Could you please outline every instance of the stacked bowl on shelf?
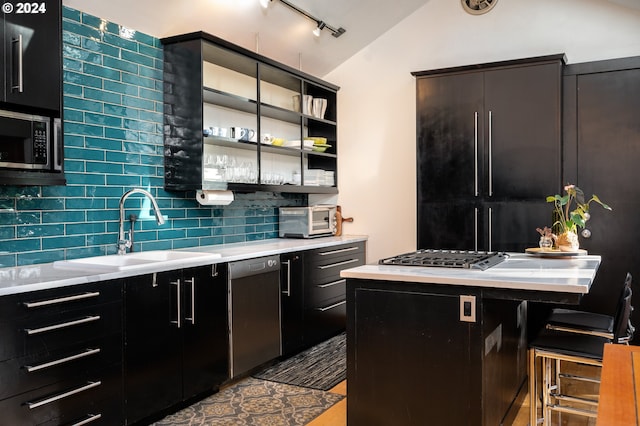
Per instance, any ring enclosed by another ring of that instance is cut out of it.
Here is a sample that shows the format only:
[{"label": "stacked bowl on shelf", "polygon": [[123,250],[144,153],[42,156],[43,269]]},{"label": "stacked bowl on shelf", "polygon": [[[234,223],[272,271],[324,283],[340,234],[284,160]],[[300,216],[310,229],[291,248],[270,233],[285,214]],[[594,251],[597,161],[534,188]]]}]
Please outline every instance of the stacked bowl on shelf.
[{"label": "stacked bowl on shelf", "polygon": [[311,186],[335,186],[335,172],[321,169],[305,169],[304,172],[304,185]]}]

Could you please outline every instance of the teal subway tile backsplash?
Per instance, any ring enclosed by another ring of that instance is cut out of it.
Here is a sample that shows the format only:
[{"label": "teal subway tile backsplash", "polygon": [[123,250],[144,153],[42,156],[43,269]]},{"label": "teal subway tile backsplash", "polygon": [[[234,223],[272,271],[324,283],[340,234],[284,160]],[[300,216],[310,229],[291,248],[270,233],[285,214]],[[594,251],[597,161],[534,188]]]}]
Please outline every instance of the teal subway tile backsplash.
[{"label": "teal subway tile backsplash", "polygon": [[106,55],[118,57],[120,50],[118,47],[108,45],[100,41],[86,38],[79,38],[78,43],[74,43],[75,39],[76,38],[72,38],[70,44],[79,45],[83,48],[88,50]]},{"label": "teal subway tile backsplash", "polygon": [[131,188],[144,188],[153,193],[167,222],[158,227],[142,197],[136,194],[128,198],[125,205],[125,228],[129,228],[129,215],[136,214],[134,250],[173,249],[277,238],[277,209],[281,206],[305,205],[306,195],[268,193],[236,194],[236,200],[228,206],[212,207],[198,205],[193,192],[170,192],[163,189],[163,50],[159,39],[63,6],[63,86],[65,164],[66,186],[40,187],[0,187],[0,267],[45,263],[57,260],[115,253],[119,214],[118,209],[120,197]]}]

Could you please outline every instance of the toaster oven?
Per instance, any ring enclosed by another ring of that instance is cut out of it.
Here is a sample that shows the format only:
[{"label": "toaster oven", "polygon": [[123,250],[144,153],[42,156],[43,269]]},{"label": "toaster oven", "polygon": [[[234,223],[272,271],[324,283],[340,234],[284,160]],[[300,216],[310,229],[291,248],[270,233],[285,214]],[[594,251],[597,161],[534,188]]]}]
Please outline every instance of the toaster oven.
[{"label": "toaster oven", "polygon": [[301,207],[285,207],[279,209],[279,237],[284,238],[311,238],[335,235],[337,227],[336,216],[336,206],[318,205],[319,206]]}]

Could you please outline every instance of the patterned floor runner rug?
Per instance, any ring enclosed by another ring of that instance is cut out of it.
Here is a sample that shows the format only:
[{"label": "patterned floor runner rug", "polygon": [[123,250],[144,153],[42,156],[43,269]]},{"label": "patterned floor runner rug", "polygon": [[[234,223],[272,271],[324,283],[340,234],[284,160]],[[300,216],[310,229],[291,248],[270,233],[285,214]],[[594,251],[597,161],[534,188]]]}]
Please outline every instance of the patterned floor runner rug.
[{"label": "patterned floor runner rug", "polygon": [[154,426],[274,426],[305,425],[330,407],[344,398],[342,395],[252,378],[247,378],[209,397],[159,421]]},{"label": "patterned floor runner rug", "polygon": [[342,333],[295,356],[279,363],[253,376],[260,379],[321,390],[329,390],[337,384],[346,379],[346,334]]}]

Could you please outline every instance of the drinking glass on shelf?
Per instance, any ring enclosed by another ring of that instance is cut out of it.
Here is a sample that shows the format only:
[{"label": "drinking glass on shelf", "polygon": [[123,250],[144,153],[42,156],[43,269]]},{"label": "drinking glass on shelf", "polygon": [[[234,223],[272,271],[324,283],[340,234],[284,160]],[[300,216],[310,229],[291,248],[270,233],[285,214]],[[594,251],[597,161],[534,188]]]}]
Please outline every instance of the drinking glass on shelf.
[{"label": "drinking glass on shelf", "polygon": [[236,163],[234,156],[222,155],[222,160],[224,164],[225,170],[224,177],[225,175],[225,180],[229,182],[234,181],[234,175]]},{"label": "drinking glass on shelf", "polygon": [[257,177],[256,170],[255,170],[253,162],[247,162],[245,163],[246,167],[246,181],[249,183],[256,183],[257,181]]}]

